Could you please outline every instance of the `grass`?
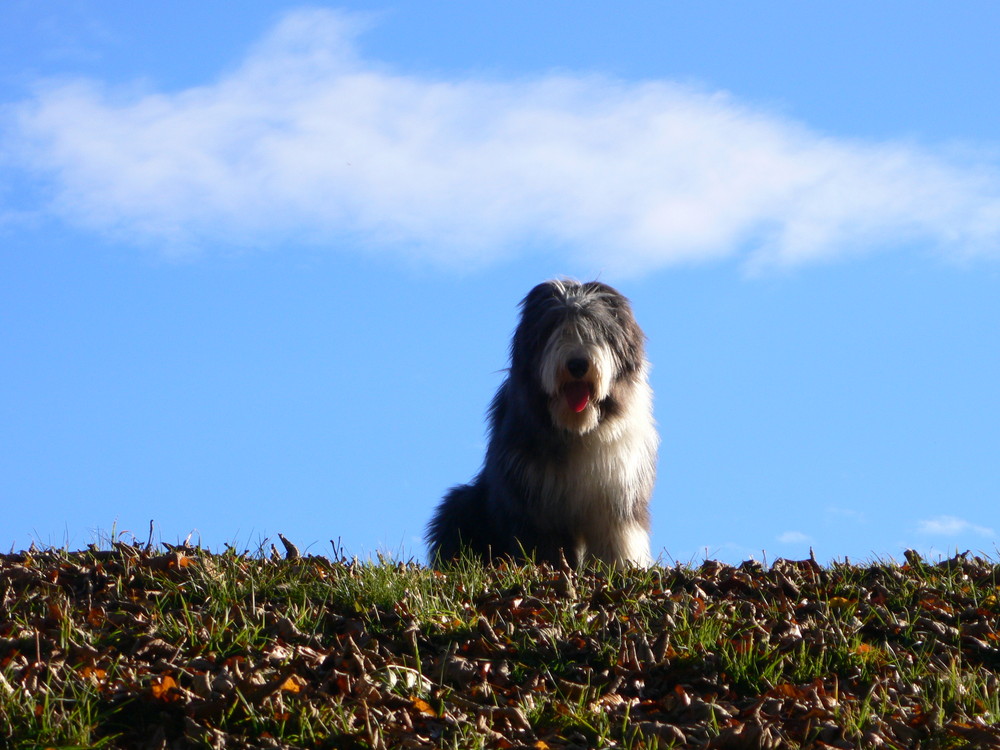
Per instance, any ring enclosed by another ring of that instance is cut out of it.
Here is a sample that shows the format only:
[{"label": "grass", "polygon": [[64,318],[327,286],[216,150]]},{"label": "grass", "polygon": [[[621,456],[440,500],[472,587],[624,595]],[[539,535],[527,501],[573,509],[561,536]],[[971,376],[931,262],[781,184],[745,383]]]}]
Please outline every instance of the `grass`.
[{"label": "grass", "polygon": [[965,555],[935,564],[910,555],[905,563],[818,566],[814,561],[775,561],[767,570],[755,562],[734,567],[711,561],[697,567],[578,571],[509,564],[490,567],[466,560],[442,572],[382,558],[370,561],[209,550],[184,545],[161,553],[147,546],[116,543],[102,550],[32,550],[0,557],[0,748],[145,747],[495,748],[510,747],[907,747],[950,748],[1000,746],[1000,603],[1000,568],[994,561]]}]

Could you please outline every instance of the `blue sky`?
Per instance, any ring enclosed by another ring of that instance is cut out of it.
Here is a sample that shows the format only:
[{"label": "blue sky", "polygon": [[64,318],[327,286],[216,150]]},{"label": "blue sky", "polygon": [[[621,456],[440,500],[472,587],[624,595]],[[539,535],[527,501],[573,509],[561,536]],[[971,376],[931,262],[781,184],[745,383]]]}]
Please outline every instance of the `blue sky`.
[{"label": "blue sky", "polygon": [[599,277],[629,295],[647,336],[662,446],[653,511],[652,549],[666,561],[818,556],[819,560],[897,558],[909,547],[934,555],[969,549],[996,556],[1000,455],[1000,49],[994,40],[1000,12],[994,4],[871,3],[344,3],[336,5],[77,2],[50,4],[13,0],[0,6],[0,370],[0,549],[46,544],[79,547],[119,532],[145,540],[152,519],[157,539],[255,547],[280,533],[320,555],[337,539],[348,552],[423,556],[422,529],[441,493],[477,472],[484,449],[484,411],[502,376],[518,301],[534,283],[554,276]]}]

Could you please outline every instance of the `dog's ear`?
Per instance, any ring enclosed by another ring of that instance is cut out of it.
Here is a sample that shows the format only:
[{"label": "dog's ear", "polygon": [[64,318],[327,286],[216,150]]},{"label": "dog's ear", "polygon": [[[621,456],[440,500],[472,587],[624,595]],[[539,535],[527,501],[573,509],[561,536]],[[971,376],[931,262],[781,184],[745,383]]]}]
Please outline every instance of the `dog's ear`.
[{"label": "dog's ear", "polygon": [[621,363],[626,372],[634,370],[633,364],[641,362],[645,355],[645,335],[635,319],[631,304],[628,299],[614,288],[601,282],[594,281],[583,285],[588,290],[600,295],[600,300],[613,315],[623,334],[622,336],[612,338]]},{"label": "dog's ear", "polygon": [[520,374],[527,375],[534,366],[531,360],[531,352],[541,352],[555,319],[549,312],[554,309],[553,300],[562,297],[561,287],[558,283],[549,281],[538,284],[523,299],[520,304],[520,319],[510,346],[511,370]]}]

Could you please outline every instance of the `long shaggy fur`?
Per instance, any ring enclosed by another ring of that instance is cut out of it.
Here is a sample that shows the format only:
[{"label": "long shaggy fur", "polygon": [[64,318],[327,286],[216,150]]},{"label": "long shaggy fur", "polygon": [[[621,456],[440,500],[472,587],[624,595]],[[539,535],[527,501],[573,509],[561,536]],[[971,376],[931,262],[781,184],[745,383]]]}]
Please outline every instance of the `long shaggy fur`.
[{"label": "long shaggy fur", "polygon": [[572,566],[592,557],[613,564],[650,564],[648,504],[654,483],[658,438],[654,422],[643,334],[633,316],[628,300],[614,289],[600,282],[581,283],[558,280],[539,284],[521,301],[521,317],[512,341],[508,376],[497,392],[489,409],[489,443],[483,467],[472,483],[449,490],[428,526],[427,538],[432,562],[455,559],[464,549],[485,560],[506,555],[556,563],[563,554]]}]

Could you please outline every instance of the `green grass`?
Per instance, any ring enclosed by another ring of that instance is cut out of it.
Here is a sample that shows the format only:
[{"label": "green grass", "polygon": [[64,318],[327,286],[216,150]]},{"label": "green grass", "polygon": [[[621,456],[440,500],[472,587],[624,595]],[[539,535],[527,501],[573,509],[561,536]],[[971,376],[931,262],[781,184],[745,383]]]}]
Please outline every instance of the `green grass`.
[{"label": "green grass", "polygon": [[991,560],[961,556],[937,564],[911,556],[905,565],[881,561],[864,565],[777,561],[767,570],[758,564],[578,571],[509,564],[490,567],[467,560],[441,571],[385,558],[365,562],[309,556],[286,560],[268,554],[181,547],[164,552],[117,542],[106,549],[31,551],[0,557],[0,748],[136,747],[165,742],[197,747],[495,748],[516,746],[630,748],[728,746],[820,747],[824,746],[961,748],[1000,743],[1000,632],[1000,568]]}]

